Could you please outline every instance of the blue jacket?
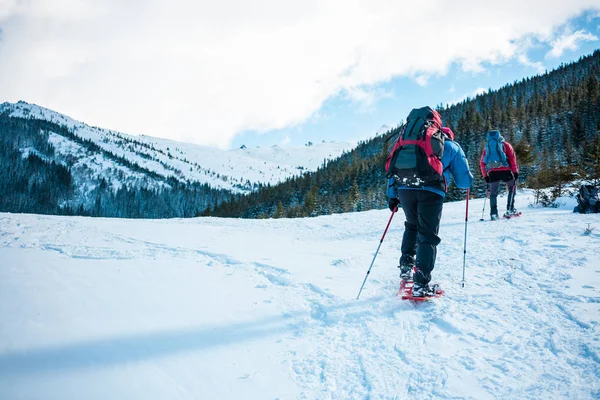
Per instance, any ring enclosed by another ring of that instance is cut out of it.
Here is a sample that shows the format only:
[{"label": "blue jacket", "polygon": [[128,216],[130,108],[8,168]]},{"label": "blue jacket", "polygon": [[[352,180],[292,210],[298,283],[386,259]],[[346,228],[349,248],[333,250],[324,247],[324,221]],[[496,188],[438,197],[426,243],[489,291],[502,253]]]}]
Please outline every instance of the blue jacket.
[{"label": "blue jacket", "polygon": [[[461,147],[456,142],[446,139],[444,147],[444,153],[441,160],[444,170],[443,174],[447,185],[449,185],[451,175],[458,188],[465,189],[469,188],[473,182],[473,177],[469,169],[469,164]],[[445,198],[445,192],[429,187],[414,188],[410,187],[406,187],[398,184],[394,178],[388,178],[387,198],[397,198],[397,190],[427,190],[438,194]]]}]

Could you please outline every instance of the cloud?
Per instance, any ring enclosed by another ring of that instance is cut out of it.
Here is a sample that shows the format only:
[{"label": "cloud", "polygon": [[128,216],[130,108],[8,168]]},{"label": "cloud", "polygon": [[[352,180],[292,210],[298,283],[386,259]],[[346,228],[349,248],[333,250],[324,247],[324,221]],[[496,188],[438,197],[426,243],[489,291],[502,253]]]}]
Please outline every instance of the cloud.
[{"label": "cloud", "polygon": [[600,18],[600,11],[590,11],[592,12],[588,12],[586,16],[586,20],[587,22],[591,22],[595,19]]},{"label": "cloud", "polygon": [[257,0],[250,2],[243,0],[134,0],[130,1],[60,0],[0,0],[0,25],[3,29],[0,52],[0,101],[29,101],[60,111],[88,123],[132,133],[141,133],[227,148],[237,133],[248,130],[265,131],[299,125],[316,114],[327,99],[346,94],[364,106],[377,100],[377,87],[397,76],[420,77],[445,75],[452,62],[469,71],[481,71],[486,64],[499,64],[523,54],[527,46],[522,37],[534,37],[547,43],[561,26],[587,9],[600,10],[597,0],[506,1],[491,3],[469,0],[454,2],[435,0],[423,3],[388,0],[305,0],[299,1]]},{"label": "cloud", "polygon": [[425,87],[423,86],[427,86],[429,79],[430,78],[426,75],[420,75],[415,78],[416,83],[420,86]]},{"label": "cloud", "polygon": [[575,32],[569,32],[562,35],[551,42],[552,49],[546,54],[546,58],[557,58],[561,56],[565,51],[570,50],[576,50],[580,41],[597,41],[598,39],[596,36],[583,30],[579,30]]},{"label": "cloud", "polygon": [[9,16],[14,13],[17,5],[17,0],[0,0],[0,19],[5,18]]},{"label": "cloud", "polygon": [[345,97],[352,101],[354,103],[358,105],[358,110],[362,112],[367,112],[372,110],[376,102],[381,99],[393,97],[393,93],[391,91],[378,87],[372,87],[361,86],[357,87],[351,87],[346,90]]},{"label": "cloud", "polygon": [[528,67],[535,69],[539,74],[543,74],[546,70],[546,68],[543,63],[539,61],[535,62],[532,62],[525,53],[518,55],[517,60],[522,64]]}]

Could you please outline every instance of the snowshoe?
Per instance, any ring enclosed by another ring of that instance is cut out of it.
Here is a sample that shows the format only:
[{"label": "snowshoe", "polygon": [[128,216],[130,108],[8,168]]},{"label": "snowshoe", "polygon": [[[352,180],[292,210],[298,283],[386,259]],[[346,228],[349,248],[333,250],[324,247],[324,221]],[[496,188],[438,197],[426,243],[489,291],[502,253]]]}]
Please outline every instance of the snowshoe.
[{"label": "snowshoe", "polygon": [[513,209],[506,212],[503,216],[503,218],[509,219],[514,217],[518,217],[521,216],[522,213],[517,211],[518,210]]},{"label": "snowshoe", "polygon": [[403,300],[407,300],[422,301],[429,300],[433,298],[437,298],[442,296],[444,292],[438,284],[420,286],[412,281],[401,281],[400,288],[398,295],[400,295]]}]

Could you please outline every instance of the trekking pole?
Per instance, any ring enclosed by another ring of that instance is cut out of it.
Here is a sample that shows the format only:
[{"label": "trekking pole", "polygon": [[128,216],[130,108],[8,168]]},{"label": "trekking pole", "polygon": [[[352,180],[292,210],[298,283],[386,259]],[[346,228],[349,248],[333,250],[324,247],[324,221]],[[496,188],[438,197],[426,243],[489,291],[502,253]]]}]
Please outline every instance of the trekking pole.
[{"label": "trekking pole", "polygon": [[515,182],[513,186],[511,202],[511,210],[514,209],[514,205],[516,192],[517,188],[517,181],[515,178]]},{"label": "trekking pole", "polygon": [[466,206],[465,227],[464,244],[463,265],[463,269],[462,286],[464,289],[465,279],[466,256],[467,231],[468,215],[468,207],[469,201],[470,189],[467,189],[466,198]]},{"label": "trekking pole", "polygon": [[486,185],[486,194],[484,199],[484,203],[483,207],[482,214],[480,221],[484,221],[484,215],[486,202],[488,197],[489,189],[489,185]]},{"label": "trekking pole", "polygon": [[388,222],[384,232],[382,236],[370,266],[366,274],[366,275],[359,292],[357,296],[357,300],[358,300],[361,293],[368,277],[370,273],[372,267],[374,263],[376,257],[379,251],[381,245],[387,232],[395,213],[397,212],[397,208],[395,208],[392,212],[392,214]]}]

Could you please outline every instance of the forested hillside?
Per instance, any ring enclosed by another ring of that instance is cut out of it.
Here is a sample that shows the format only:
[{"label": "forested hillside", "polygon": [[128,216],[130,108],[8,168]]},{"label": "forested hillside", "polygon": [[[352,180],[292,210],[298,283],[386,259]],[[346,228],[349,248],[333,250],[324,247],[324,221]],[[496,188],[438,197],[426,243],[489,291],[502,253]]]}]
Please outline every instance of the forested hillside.
[{"label": "forested hillside", "polygon": [[288,177],[315,170],[324,160],[335,158],[344,151],[353,147],[351,143],[324,142],[286,149],[276,146],[232,149],[226,150],[142,135],[136,136],[88,125],[44,107],[20,101],[0,104],[0,165],[5,173],[0,176],[0,211],[138,218],[188,217],[199,215],[203,210],[240,195],[256,190],[264,185],[283,181]]},{"label": "forested hillside", "polygon": [[[490,129],[499,129],[508,141],[514,145],[521,168],[520,182],[531,187],[551,186],[575,178],[597,178],[600,160],[600,50],[596,50],[593,54],[544,74],[509,84],[501,88],[451,106],[437,106],[446,124],[456,133],[456,140],[464,149],[476,179],[473,195],[482,196],[485,192],[484,183],[479,172],[479,160],[484,144],[485,133]],[[308,216],[349,211],[357,211],[384,207],[386,183],[384,165],[387,154],[385,139],[400,129],[396,128],[385,134],[361,143],[357,148],[326,164],[316,171],[258,191],[207,211],[209,215],[254,218]],[[451,186],[447,200],[455,200],[465,195]],[[418,108],[424,104],[414,104]]]},{"label": "forested hillside", "polygon": [[[190,217],[199,215],[200,211],[212,204],[216,204],[233,196],[229,191],[212,189],[209,185],[179,181],[173,178],[166,178],[131,161],[101,148],[91,140],[84,140],[65,127],[45,120],[9,117],[6,113],[0,113],[0,167],[3,172],[0,176],[0,211],[51,214],[59,214],[138,218]],[[78,151],[93,155],[92,163],[107,159],[111,161],[110,168],[114,168],[116,175],[123,178],[121,182],[110,182],[102,176],[91,174],[87,166],[77,166],[88,171],[74,175],[73,170],[76,159],[74,153],[69,156],[58,155],[50,139],[53,134],[70,140],[72,146],[78,146]],[[128,184],[125,175],[137,175],[139,179],[130,179]],[[76,179],[86,179],[77,184]]]}]

